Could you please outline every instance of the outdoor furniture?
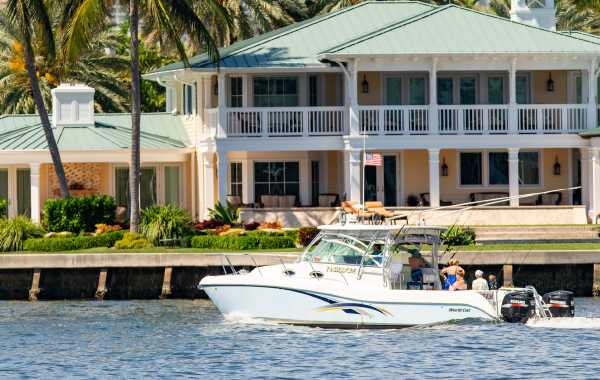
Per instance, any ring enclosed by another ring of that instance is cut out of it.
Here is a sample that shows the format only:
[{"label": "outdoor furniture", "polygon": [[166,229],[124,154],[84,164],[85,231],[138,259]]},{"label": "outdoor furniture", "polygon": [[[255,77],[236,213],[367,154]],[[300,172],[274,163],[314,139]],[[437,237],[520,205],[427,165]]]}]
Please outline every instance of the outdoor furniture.
[{"label": "outdoor furniture", "polygon": [[538,197],[536,201],[536,205],[560,205],[562,202],[562,193],[558,191],[557,191],[549,193],[537,195],[539,196]]},{"label": "outdoor furniture", "polygon": [[351,216],[357,219],[361,218],[369,222],[373,222],[374,213],[369,211],[365,211],[357,202],[353,201],[341,201],[341,207],[345,216],[346,217]]},{"label": "outdoor furniture", "polygon": [[267,208],[274,208],[278,207],[278,201],[277,196],[271,195],[262,195],[260,198],[262,206],[262,207]]},{"label": "outdoor furniture", "polygon": [[[486,203],[482,201],[484,201],[499,198],[508,198],[510,194],[506,192],[488,191],[486,192],[474,192],[469,194],[470,202],[479,202]],[[505,205],[509,204],[508,200],[505,202],[501,202],[495,203],[491,206]]]},{"label": "outdoor furniture", "polygon": [[296,195],[262,195],[260,199],[261,201],[262,207],[267,208],[290,208],[296,206]]},{"label": "outdoor furniture", "polygon": [[394,219],[393,221],[395,224],[397,220],[405,220],[408,224],[408,215],[406,215],[402,212],[398,211],[392,211],[385,209],[382,202],[376,201],[368,201],[370,202],[365,202],[365,206],[367,211],[375,213],[375,216],[381,220],[385,220],[385,219],[398,217],[398,219]]},{"label": "outdoor furniture", "polygon": [[[430,206],[430,193],[426,192],[428,193],[421,193],[420,196],[420,206]],[[451,206],[453,203],[450,201],[448,201],[440,200],[440,206]]]},{"label": "outdoor furniture", "polygon": [[238,208],[242,205],[241,197],[239,196],[228,195],[227,198],[227,202],[233,206],[233,207]]},{"label": "outdoor furniture", "polygon": [[338,194],[330,193],[323,193],[318,195],[318,207],[335,207],[339,202],[339,196]]}]

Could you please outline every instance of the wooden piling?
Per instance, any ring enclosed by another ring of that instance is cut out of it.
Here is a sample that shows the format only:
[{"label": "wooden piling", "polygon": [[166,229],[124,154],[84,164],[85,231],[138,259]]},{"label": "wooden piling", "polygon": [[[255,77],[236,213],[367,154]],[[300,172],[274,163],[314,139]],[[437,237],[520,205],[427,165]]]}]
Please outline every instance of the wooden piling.
[{"label": "wooden piling", "polygon": [[162,289],[160,297],[162,299],[166,298],[170,295],[172,291],[171,286],[172,271],[172,267],[165,267],[164,272]]},{"label": "wooden piling", "polygon": [[38,299],[37,297],[40,291],[39,287],[41,274],[41,269],[33,269],[33,272],[31,286],[29,292],[29,301],[37,301]]},{"label": "wooden piling", "polygon": [[97,289],[95,293],[95,298],[99,300],[103,300],[104,297],[107,292],[108,291],[106,287],[107,273],[107,268],[102,268],[99,273]]},{"label": "wooden piling", "polygon": [[503,265],[503,286],[506,287],[513,287],[513,266],[509,264],[510,265]]},{"label": "wooden piling", "polygon": [[600,296],[600,264],[594,264],[593,271],[593,278],[592,295],[596,297],[596,296]]}]

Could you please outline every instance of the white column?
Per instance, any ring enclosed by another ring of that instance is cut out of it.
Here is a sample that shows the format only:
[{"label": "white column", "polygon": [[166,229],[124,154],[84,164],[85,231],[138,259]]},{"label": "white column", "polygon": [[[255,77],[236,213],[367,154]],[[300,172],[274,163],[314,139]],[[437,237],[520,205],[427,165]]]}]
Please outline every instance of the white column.
[{"label": "white column", "polygon": [[589,157],[588,168],[589,173],[588,182],[588,217],[592,220],[593,224],[596,220],[596,215],[600,210],[600,148],[593,147],[589,149],[588,159]]},{"label": "white column", "polygon": [[430,203],[430,207],[435,208],[440,207],[440,196],[439,173],[439,149],[428,149],[429,163],[429,183]]},{"label": "white column", "polygon": [[215,195],[215,178],[213,156],[212,152],[208,152],[203,154],[204,176],[205,181],[204,192],[204,203],[207,213],[209,208],[214,208],[217,198]]},{"label": "white column", "polygon": [[242,169],[242,203],[247,204],[254,204],[253,168],[253,164],[252,160],[246,159],[241,159]]},{"label": "white column", "polygon": [[589,208],[589,192],[590,188],[589,179],[589,148],[585,147],[586,148],[580,148],[581,178],[581,201],[582,205],[584,205]]},{"label": "white column", "polygon": [[519,172],[519,162],[518,158],[519,148],[509,148],[508,151],[509,175],[509,191],[510,201],[509,203],[511,207],[519,207],[519,178],[518,180]]},{"label": "white column", "polygon": [[219,150],[218,155],[218,169],[217,173],[218,189],[218,200],[221,204],[225,205],[227,201],[227,196],[229,193],[229,163],[227,153]]},{"label": "white column", "polygon": [[201,151],[196,151],[196,155],[197,181],[198,184],[196,189],[197,193],[198,211],[198,218],[205,218],[207,214],[206,194],[207,190],[206,181],[206,177],[204,171],[205,167],[204,160],[204,155]]},{"label": "white column", "polygon": [[431,134],[437,134],[439,129],[438,124],[438,118],[437,95],[437,64],[439,58],[435,57],[432,59],[432,63],[429,74],[429,96],[430,102],[429,113],[429,128]]},{"label": "white column", "polygon": [[344,153],[344,181],[345,185],[344,190],[346,194],[346,200],[361,202],[361,174],[362,164],[360,154],[361,156],[361,150],[346,150]]},{"label": "white column", "polygon": [[30,192],[31,200],[31,220],[35,223],[40,223],[41,208],[40,199],[40,163],[30,163],[30,178],[31,188]]},{"label": "white column", "polygon": [[590,64],[588,72],[588,92],[587,127],[589,129],[597,127],[597,82],[595,73],[597,64],[596,58],[594,58]]},{"label": "white column", "polygon": [[[195,167],[196,162],[195,155],[195,151],[190,154],[189,166],[190,174],[189,183],[189,187],[191,191],[190,197],[191,203],[189,207],[191,211],[191,216],[193,220],[197,220],[198,211],[197,202],[197,198],[196,185],[197,179]],[[184,180],[183,182],[187,184],[188,182]]]},{"label": "white column", "polygon": [[302,206],[310,206],[312,198],[311,191],[311,161],[308,159],[301,159],[299,164],[300,176],[300,198],[299,200]]},{"label": "white column", "polygon": [[346,105],[348,109],[348,116],[349,134],[355,136],[360,135],[359,128],[358,94],[357,82],[358,74],[358,60],[348,65],[349,76],[345,76],[346,82]]},{"label": "white column", "polygon": [[246,108],[250,106],[250,101],[249,103],[250,95],[250,90],[249,85],[250,83],[248,74],[243,74],[241,75],[242,81],[242,107]]},{"label": "white column", "polygon": [[516,94],[516,70],[517,58],[512,58],[509,71],[509,110],[508,129],[513,133],[517,133],[518,127],[517,103]]},{"label": "white column", "polygon": [[217,137],[226,137],[226,112],[227,105],[226,98],[226,78],[224,73],[220,72],[218,75],[218,120],[219,120],[217,132]]}]

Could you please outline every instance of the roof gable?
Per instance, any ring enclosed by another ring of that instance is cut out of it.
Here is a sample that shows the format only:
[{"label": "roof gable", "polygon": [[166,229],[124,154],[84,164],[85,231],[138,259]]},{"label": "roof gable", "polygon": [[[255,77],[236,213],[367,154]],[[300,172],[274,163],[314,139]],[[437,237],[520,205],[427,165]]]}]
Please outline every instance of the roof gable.
[{"label": "roof gable", "polygon": [[365,34],[360,37],[326,49],[323,53],[329,55],[386,55],[419,54],[506,53],[600,53],[600,44],[577,37],[532,26],[496,16],[453,5],[447,5]]},{"label": "roof gable", "polygon": [[[330,14],[314,18],[298,23],[243,41],[239,42],[220,50],[221,58],[220,66],[227,68],[266,67],[300,67],[323,64],[318,60],[318,53],[333,45],[342,43],[368,32],[379,29],[381,26],[409,18],[434,8],[434,6],[416,1],[366,1],[355,6],[346,8]],[[197,69],[214,67],[207,56],[203,54],[190,59],[191,67]],[[161,68],[155,72],[162,72],[183,69],[183,62],[178,62]]]}]

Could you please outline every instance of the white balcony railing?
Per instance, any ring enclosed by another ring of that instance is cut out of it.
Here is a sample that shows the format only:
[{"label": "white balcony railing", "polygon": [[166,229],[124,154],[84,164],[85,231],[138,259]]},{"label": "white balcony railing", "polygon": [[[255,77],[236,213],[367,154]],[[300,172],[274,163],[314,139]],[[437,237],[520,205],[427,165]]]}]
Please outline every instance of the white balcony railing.
[{"label": "white balcony railing", "polygon": [[[588,126],[588,105],[573,104],[537,105],[518,105],[512,110],[509,105],[436,105],[437,124],[432,118],[430,105],[406,106],[358,106],[358,126],[360,134],[375,135],[396,135],[409,134],[416,135],[439,134],[443,135],[532,134],[576,133],[595,126]],[[210,128],[220,127],[218,135],[224,137],[340,136],[350,134],[348,123],[349,116],[345,107],[301,107],[255,108],[226,108],[221,116],[216,108],[206,110],[206,125]]]}]

